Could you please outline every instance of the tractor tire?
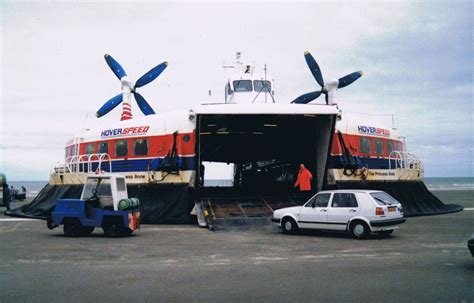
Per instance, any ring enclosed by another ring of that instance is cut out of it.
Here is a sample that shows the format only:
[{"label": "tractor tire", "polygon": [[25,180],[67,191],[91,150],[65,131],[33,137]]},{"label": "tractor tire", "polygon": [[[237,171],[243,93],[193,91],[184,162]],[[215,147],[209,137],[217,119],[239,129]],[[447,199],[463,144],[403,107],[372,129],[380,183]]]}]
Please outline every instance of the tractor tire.
[{"label": "tractor tire", "polygon": [[128,227],[123,226],[123,223],[118,221],[119,220],[108,220],[110,221],[104,223],[102,227],[105,235],[112,238],[123,237],[130,236],[132,232]]},{"label": "tractor tire", "polygon": [[81,236],[88,236],[88,235],[92,234],[95,228],[94,226],[82,226],[81,231]]},{"label": "tractor tire", "polygon": [[70,237],[78,237],[82,235],[82,229],[83,227],[78,219],[65,219],[63,223],[63,229],[65,236]]}]

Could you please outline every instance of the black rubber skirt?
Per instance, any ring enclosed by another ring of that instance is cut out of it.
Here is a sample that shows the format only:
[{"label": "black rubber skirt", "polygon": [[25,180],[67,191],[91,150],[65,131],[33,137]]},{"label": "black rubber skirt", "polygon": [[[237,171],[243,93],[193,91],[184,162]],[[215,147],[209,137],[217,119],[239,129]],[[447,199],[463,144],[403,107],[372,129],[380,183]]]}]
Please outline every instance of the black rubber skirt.
[{"label": "black rubber skirt", "polygon": [[335,185],[326,187],[325,189],[368,189],[385,191],[401,202],[404,208],[405,214],[406,217],[415,216],[434,215],[461,211],[464,210],[462,206],[455,204],[445,204],[429,191],[422,181],[369,181],[365,182],[340,182]]}]

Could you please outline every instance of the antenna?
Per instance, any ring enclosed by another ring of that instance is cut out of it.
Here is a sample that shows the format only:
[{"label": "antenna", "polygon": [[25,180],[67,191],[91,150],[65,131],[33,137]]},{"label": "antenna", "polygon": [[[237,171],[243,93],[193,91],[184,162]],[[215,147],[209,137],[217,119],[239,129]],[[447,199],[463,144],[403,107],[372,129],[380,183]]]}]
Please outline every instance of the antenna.
[{"label": "antenna", "polygon": [[236,63],[241,64],[243,63],[241,61],[240,63],[241,56],[241,52],[239,51],[237,52],[236,53]]},{"label": "antenna", "polygon": [[[265,62],[264,67],[264,77],[265,83],[264,81],[264,86],[266,86],[267,76],[267,67]],[[265,89],[265,103],[267,103],[267,89]]]}]

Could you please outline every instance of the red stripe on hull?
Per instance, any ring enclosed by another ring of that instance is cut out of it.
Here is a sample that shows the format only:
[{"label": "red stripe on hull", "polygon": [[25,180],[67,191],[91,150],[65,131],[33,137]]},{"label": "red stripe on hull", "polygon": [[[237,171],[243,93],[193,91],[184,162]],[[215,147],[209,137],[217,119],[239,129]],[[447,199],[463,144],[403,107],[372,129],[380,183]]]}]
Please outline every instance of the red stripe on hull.
[{"label": "red stripe on hull", "polygon": [[[109,152],[108,152],[112,159],[134,159],[150,157],[163,157],[172,152],[174,134],[166,134],[168,135],[152,136],[141,136],[126,138],[121,138],[107,139],[81,143],[79,147],[79,154],[85,154],[87,144],[94,144],[94,153],[98,153],[99,143],[108,143],[109,147]],[[183,156],[192,156],[195,154],[196,134],[194,130],[192,133],[184,133],[176,135],[176,147],[178,155]],[[147,138],[148,142],[148,151],[147,155],[133,156],[133,140],[142,140]],[[128,144],[128,156],[115,157],[115,142],[119,140],[126,140]]]},{"label": "red stripe on hull", "polygon": [[[404,151],[405,149],[401,141],[395,140],[379,137],[368,136],[354,135],[344,134],[343,132],[342,136],[346,147],[352,155],[356,156],[371,157],[389,157],[389,153],[387,149],[387,142],[391,142],[393,151],[399,150],[400,151]],[[331,150],[331,155],[342,155],[342,150],[341,145],[339,141],[339,137],[337,133],[334,133],[333,140]],[[370,140],[371,149],[371,153],[362,153],[360,147],[360,138],[365,138]],[[383,148],[383,154],[375,154],[375,140],[381,141]]]}]

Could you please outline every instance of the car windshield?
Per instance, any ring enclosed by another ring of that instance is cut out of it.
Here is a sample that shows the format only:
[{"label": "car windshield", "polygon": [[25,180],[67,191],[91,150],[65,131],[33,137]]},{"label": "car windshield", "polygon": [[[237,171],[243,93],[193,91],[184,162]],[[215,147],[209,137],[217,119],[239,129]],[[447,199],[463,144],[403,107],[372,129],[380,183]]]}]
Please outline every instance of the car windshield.
[{"label": "car windshield", "polygon": [[83,199],[89,199],[93,197],[94,190],[97,189],[98,192],[100,196],[112,196],[111,188],[110,179],[90,178],[88,178],[84,189]]},{"label": "car windshield", "polygon": [[377,192],[373,193],[369,193],[379,205],[394,205],[399,203],[397,200],[388,194],[384,192]]}]

